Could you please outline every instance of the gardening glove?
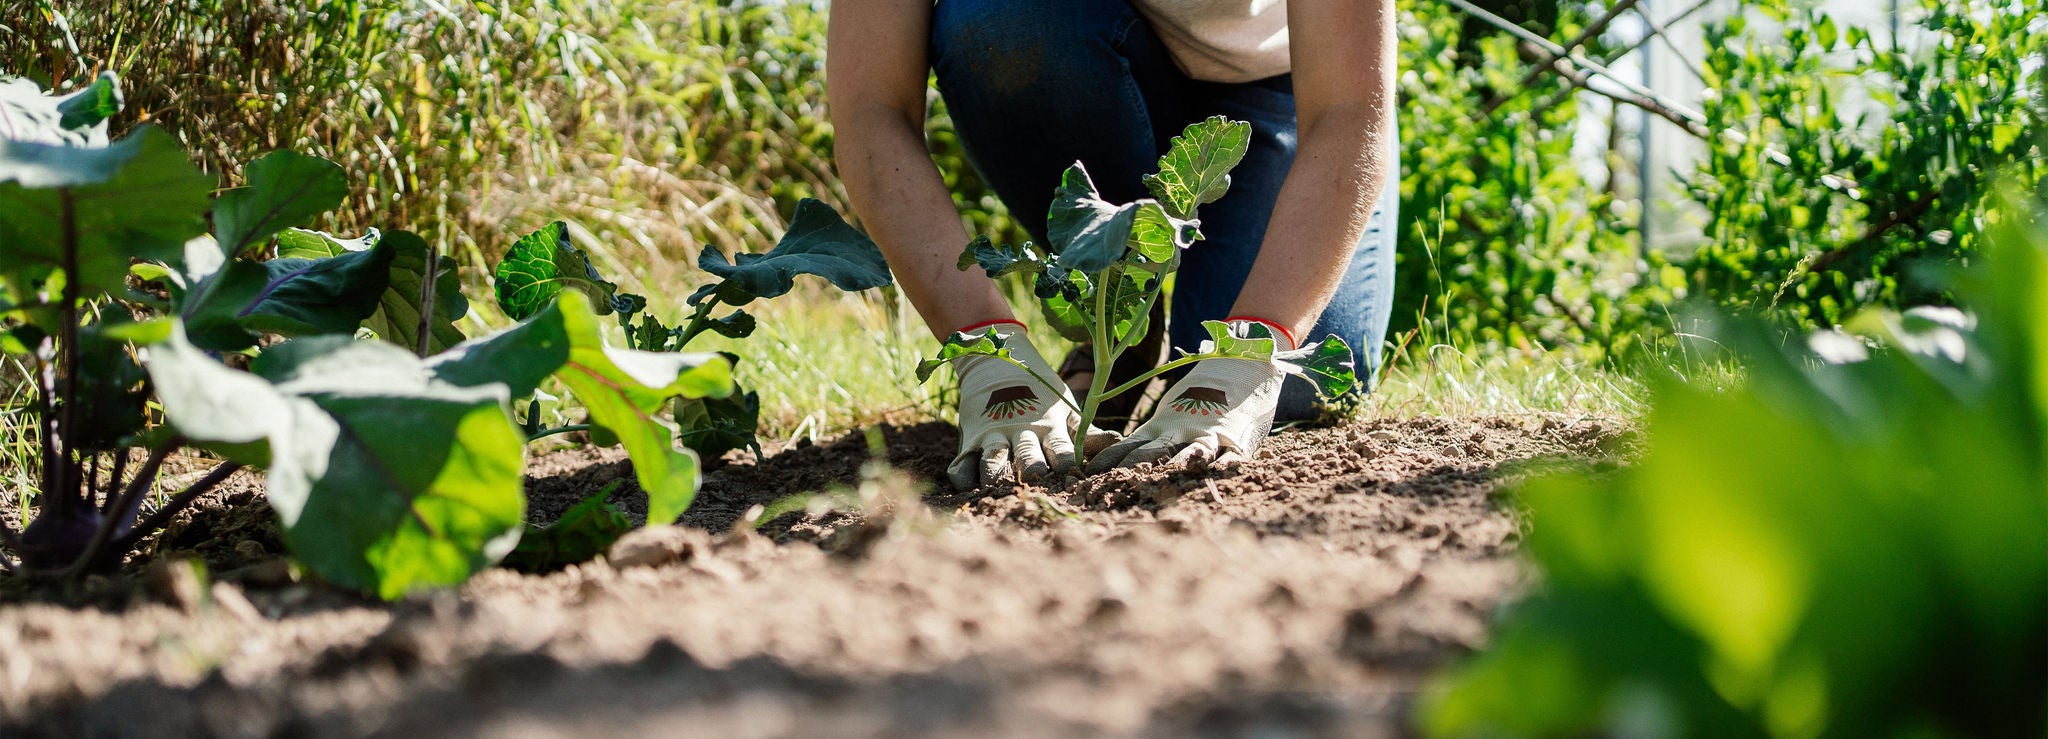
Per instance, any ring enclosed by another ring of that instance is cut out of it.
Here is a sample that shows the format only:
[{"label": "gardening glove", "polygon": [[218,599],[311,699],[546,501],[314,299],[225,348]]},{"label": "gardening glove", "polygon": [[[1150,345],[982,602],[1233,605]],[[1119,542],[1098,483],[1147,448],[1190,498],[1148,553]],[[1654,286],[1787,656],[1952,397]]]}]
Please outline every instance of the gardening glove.
[{"label": "gardening glove", "polygon": [[[1053,384],[1049,386],[1022,368],[998,357],[970,356],[954,360],[953,366],[959,381],[959,423],[963,434],[959,452],[948,466],[948,477],[961,490],[996,483],[1015,472],[1019,482],[1039,480],[1073,466],[1076,455],[1074,433],[1079,421],[1071,393],[1056,380],[1058,376],[1025,335],[1021,323],[1002,322],[984,328],[1004,340],[1010,356]],[[1091,447],[1115,440],[1114,433],[1090,429]]]},{"label": "gardening glove", "polygon": [[[1120,466],[1128,466],[1171,458],[1169,463],[1180,464],[1200,459],[1220,463],[1249,459],[1270,432],[1285,374],[1275,361],[1221,357],[1197,361],[1186,375],[1168,389],[1159,408],[1149,420],[1100,454],[1090,458],[1087,471],[1092,475]],[[1248,337],[1254,324],[1267,322],[1236,319],[1228,321],[1234,335]],[[1292,349],[1289,339],[1275,338],[1281,350]],[[1285,333],[1275,330],[1276,337]]]}]

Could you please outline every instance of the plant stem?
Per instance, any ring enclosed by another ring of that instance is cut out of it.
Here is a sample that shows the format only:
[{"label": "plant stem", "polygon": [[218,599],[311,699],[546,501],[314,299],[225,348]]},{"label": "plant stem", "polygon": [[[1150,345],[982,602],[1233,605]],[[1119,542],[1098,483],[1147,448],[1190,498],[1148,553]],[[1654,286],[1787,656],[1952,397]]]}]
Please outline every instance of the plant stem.
[{"label": "plant stem", "polygon": [[130,517],[130,510],[152,483],[164,460],[174,451],[182,446],[184,440],[180,437],[174,437],[162,445],[152,449],[150,456],[109,508],[82,554],[64,572],[63,579],[72,579],[84,573],[98,557],[100,553],[121,523]]},{"label": "plant stem", "polygon": [[1102,394],[1106,397],[1114,397],[1130,390],[1160,375],[1182,366],[1204,359],[1224,357],[1220,354],[1211,353],[1205,354],[1189,355],[1170,361],[1144,373],[1136,378],[1117,387],[1107,390]]},{"label": "plant stem", "polygon": [[140,541],[168,524],[171,518],[200,495],[210,490],[244,465],[236,462],[226,462],[217,466],[206,475],[172,497],[146,520],[133,527],[117,541],[114,551],[121,552],[129,551]]},{"label": "plant stem", "polygon": [[592,424],[571,424],[558,427],[544,429],[530,435],[526,440],[530,443],[549,436],[587,430],[592,429]]},{"label": "plant stem", "polygon": [[1108,329],[1105,318],[1108,286],[1097,281],[1092,323],[1089,328],[1095,350],[1091,352],[1094,368],[1091,378],[1090,389],[1081,412],[1079,432],[1084,438],[1082,442],[1076,444],[1076,465],[1085,467],[1088,452],[1086,448],[1085,437],[1095,418],[1117,354],[1121,351],[1107,336]]},{"label": "plant stem", "polygon": [[706,329],[710,319],[710,314],[719,302],[715,294],[706,297],[697,307],[684,327],[678,334],[674,349],[679,351],[695,336]]},{"label": "plant stem", "polygon": [[50,433],[54,440],[56,471],[53,488],[45,491],[47,508],[56,507],[60,510],[68,510],[79,494],[68,463],[72,453],[67,435],[75,433],[74,414],[78,399],[77,384],[79,371],[77,347],[80,291],[78,267],[79,238],[72,192],[67,187],[58,190],[60,211],[62,267],[64,275],[61,304],[58,308],[59,334],[57,348],[57,374],[64,383],[60,415]]}]

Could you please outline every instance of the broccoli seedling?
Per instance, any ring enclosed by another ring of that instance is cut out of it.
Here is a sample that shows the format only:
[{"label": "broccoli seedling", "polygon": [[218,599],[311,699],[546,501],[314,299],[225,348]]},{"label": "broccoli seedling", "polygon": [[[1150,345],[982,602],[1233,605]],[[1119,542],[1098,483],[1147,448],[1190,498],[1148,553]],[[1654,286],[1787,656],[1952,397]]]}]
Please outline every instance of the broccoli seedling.
[{"label": "broccoli seedling", "polygon": [[[1093,344],[1094,379],[1085,397],[1076,407],[1083,429],[1093,423],[1102,402],[1140,387],[1154,377],[1205,359],[1230,358],[1275,362],[1286,372],[1307,377],[1325,398],[1343,394],[1356,383],[1350,347],[1335,335],[1296,350],[1280,351],[1273,336],[1237,337],[1220,321],[1203,322],[1210,337],[1197,352],[1186,353],[1113,388],[1107,386],[1115,360],[1145,336],[1153,306],[1160,299],[1166,277],[1179,268],[1183,251],[1202,239],[1197,209],[1222,197],[1230,186],[1229,171],[1243,159],[1250,145],[1251,125],[1217,116],[1189,125],[1160,159],[1158,172],[1142,179],[1152,197],[1121,205],[1103,201],[1083,164],[1078,161],[1065,172],[1047,217],[1048,245],[997,245],[984,236],[969,242],[959,261],[959,269],[981,268],[992,278],[1013,274],[1035,274],[1034,291],[1068,336]],[[918,381],[927,381],[939,366],[965,356],[992,356],[1031,370],[1011,357],[1000,336],[955,333],[944,342],[936,356],[919,363]],[[1040,381],[1057,388],[1056,378],[1036,377]]]}]

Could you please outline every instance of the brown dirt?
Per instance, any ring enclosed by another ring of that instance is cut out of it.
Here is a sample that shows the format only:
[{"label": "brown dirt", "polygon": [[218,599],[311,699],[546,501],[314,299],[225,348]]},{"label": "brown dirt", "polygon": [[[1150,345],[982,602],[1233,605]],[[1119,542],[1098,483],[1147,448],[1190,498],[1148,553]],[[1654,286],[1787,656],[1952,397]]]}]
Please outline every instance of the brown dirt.
[{"label": "brown dirt", "polygon": [[[169,553],[132,575],[95,583],[83,605],[55,605],[16,593],[0,611],[0,735],[53,736],[1074,736],[1375,736],[1401,733],[1405,709],[1433,669],[1484,643],[1491,615],[1526,579],[1515,555],[1521,523],[1492,498],[1498,487],[1560,456],[1609,465],[1628,453],[1625,427],[1612,421],[1549,417],[1383,421],[1275,436],[1254,461],[1229,470],[1130,469],[1047,488],[915,493],[942,477],[958,433],[937,423],[884,431],[889,468],[867,465],[869,443],[860,435],[782,450],[759,464],[740,457],[713,474],[681,526],[635,535],[650,566],[615,566],[604,559],[540,577],[493,569],[462,588],[380,605],[297,580],[282,563],[255,477],[243,474],[164,540],[167,549],[204,560],[213,582]],[[631,470],[616,450],[572,449],[537,458],[529,488],[537,518],[546,519]],[[727,533],[756,506],[827,488],[838,490],[751,533]],[[613,499],[642,511],[630,479]]]}]

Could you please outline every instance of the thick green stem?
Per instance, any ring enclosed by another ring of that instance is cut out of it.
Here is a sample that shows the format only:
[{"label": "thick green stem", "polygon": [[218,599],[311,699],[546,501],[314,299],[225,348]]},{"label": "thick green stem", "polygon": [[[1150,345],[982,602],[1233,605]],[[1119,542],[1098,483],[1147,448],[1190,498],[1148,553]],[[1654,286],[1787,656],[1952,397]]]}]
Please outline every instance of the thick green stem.
[{"label": "thick green stem", "polygon": [[1132,380],[1109,390],[1104,393],[1104,397],[1114,397],[1131,390],[1156,377],[1179,367],[1191,364],[1202,359],[1218,358],[1226,355],[1213,354],[1190,355],[1170,361],[1144,373]]},{"label": "thick green stem", "polygon": [[[1076,464],[1085,468],[1088,452],[1086,448],[1085,437],[1095,418],[1117,355],[1121,353],[1121,349],[1107,335],[1106,311],[1107,287],[1101,280],[1097,280],[1093,320],[1089,328],[1095,351],[1091,352],[1094,366],[1089,391],[1081,411],[1079,432],[1083,437],[1082,443],[1076,443]],[[1121,279],[1121,275],[1108,275],[1106,270],[1104,276]]]}]

